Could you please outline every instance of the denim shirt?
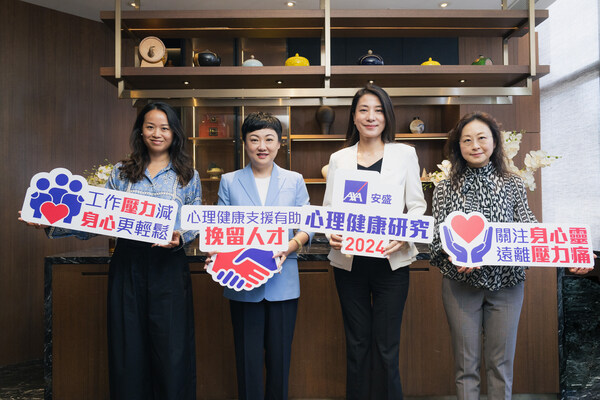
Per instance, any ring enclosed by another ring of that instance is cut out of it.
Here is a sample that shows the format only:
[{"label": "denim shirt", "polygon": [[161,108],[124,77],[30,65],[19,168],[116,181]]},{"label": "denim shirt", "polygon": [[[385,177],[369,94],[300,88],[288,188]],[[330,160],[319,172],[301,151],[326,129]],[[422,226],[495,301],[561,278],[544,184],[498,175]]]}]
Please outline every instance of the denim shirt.
[{"label": "denim shirt", "polygon": [[[176,201],[178,206],[175,228],[181,235],[183,245],[190,242],[198,235],[198,231],[186,231],[181,229],[181,207],[184,205],[201,205],[201,184],[197,170],[194,170],[194,176],[186,186],[182,187],[178,182],[177,175],[170,162],[168,165],[151,178],[148,169],[146,169],[144,176],[140,181],[133,183],[126,179],[122,179],[119,175],[122,164],[118,163],[113,169],[105,187],[111,189]],[[86,240],[96,235],[90,233],[70,230],[62,228],[52,227],[47,231],[48,237],[53,238],[73,236],[83,240]]]}]

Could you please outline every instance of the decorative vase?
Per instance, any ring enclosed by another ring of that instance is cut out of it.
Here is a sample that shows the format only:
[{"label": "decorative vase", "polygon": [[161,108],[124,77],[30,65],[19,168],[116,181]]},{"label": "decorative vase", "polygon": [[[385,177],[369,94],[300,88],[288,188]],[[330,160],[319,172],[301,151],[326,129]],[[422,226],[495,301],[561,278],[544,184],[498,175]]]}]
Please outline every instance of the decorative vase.
[{"label": "decorative vase", "polygon": [[315,116],[320,126],[321,134],[330,134],[330,129],[332,124],[335,119],[335,112],[332,107],[326,106],[322,106],[317,109]]},{"label": "decorative vase", "polygon": [[425,130],[425,125],[423,121],[418,118],[420,117],[414,117],[409,126],[410,131],[414,134],[420,134],[424,132]]},{"label": "decorative vase", "polygon": [[384,61],[382,57],[380,55],[374,54],[372,50],[368,50],[367,54],[366,54],[362,56],[357,60],[357,64],[362,65],[384,65]]},{"label": "decorative vase", "polygon": [[493,61],[489,58],[482,55],[478,55],[480,56],[475,60],[472,63],[472,65],[493,65]]}]

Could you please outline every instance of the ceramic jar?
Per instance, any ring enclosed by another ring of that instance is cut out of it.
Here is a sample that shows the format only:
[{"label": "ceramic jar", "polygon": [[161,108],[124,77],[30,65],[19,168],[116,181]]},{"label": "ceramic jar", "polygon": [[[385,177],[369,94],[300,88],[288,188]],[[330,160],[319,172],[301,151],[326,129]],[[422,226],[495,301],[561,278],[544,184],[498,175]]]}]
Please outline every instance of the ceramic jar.
[{"label": "ceramic jar", "polygon": [[194,53],[194,65],[199,66],[219,66],[221,63],[221,58],[215,53],[207,49],[205,51]]},{"label": "ceramic jar", "polygon": [[249,59],[245,60],[242,65],[242,66],[249,67],[262,67],[263,65],[263,63],[255,58],[254,55],[251,55]]},{"label": "ceramic jar", "polygon": [[357,64],[362,65],[384,65],[384,61],[382,57],[379,55],[373,53],[372,50],[368,50],[367,54],[366,54],[362,56],[357,60]]},{"label": "ceramic jar", "polygon": [[308,66],[310,65],[308,59],[299,55],[297,52],[294,57],[289,57],[285,62],[285,66]]}]

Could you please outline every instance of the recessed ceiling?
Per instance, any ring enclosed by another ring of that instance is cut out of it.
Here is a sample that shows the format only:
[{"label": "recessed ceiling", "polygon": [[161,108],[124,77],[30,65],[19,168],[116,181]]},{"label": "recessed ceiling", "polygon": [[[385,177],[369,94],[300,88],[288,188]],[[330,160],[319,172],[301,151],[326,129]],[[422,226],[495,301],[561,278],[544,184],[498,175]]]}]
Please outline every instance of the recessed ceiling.
[{"label": "recessed ceiling", "polygon": [[[177,10],[250,9],[275,10],[288,8],[284,0],[168,0],[141,0],[141,10]],[[26,2],[44,7],[98,21],[100,11],[115,10],[115,0],[21,0]],[[363,0],[330,0],[332,9],[440,9],[441,0],[372,0],[367,2]],[[446,0],[450,4],[444,9],[501,9],[502,0]],[[297,0],[294,9],[318,9],[320,5],[320,0]],[[507,0],[508,8],[526,8],[527,0]],[[545,8],[556,0],[536,0],[536,8]],[[129,5],[130,1],[121,0],[122,10],[133,10]]]}]

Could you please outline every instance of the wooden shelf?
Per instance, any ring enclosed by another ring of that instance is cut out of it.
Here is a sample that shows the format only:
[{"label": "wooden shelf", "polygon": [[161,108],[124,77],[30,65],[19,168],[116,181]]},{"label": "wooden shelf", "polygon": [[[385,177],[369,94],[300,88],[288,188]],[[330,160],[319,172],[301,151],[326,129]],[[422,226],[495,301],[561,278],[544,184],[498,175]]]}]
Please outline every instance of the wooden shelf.
[{"label": "wooden shelf", "polygon": [[[295,67],[275,66],[253,67],[231,66],[220,66],[216,67],[168,67],[156,68],[122,67],[122,76],[128,89],[246,89],[265,88],[269,89],[276,88],[306,88],[323,87],[325,67],[319,66]],[[114,77],[114,67],[101,67],[100,72],[101,76],[116,86],[116,81]],[[281,84],[276,83],[281,80]]]},{"label": "wooden shelf", "polygon": [[445,133],[423,133],[419,134],[407,133],[403,133],[399,134],[395,134],[395,141],[407,141],[428,140],[446,140],[449,134]]},{"label": "wooden shelf", "polygon": [[[137,37],[156,36],[163,38],[220,37],[275,38],[288,37],[320,37],[324,28],[324,10],[207,10],[185,11],[122,11],[123,38],[132,34]],[[483,37],[505,37],[509,35],[521,36],[527,33],[526,25],[528,16],[528,10],[395,10],[331,10],[331,32],[333,37],[391,37],[396,36],[429,37],[460,36]],[[99,15],[103,22],[114,29],[114,11],[104,11]],[[548,18],[548,10],[537,10],[535,14],[536,26]]]},{"label": "wooden shelf", "polygon": [[[122,75],[126,89],[146,90],[167,89],[231,89],[324,88],[325,68],[321,66],[295,67],[274,66],[256,67],[237,67],[221,66],[217,67],[172,67],[154,68],[122,67]],[[529,76],[529,67],[525,65],[493,65],[489,66],[469,65],[418,66],[411,65],[357,66],[331,66],[331,88],[360,87],[371,81],[383,87],[509,87],[518,84]],[[101,67],[100,75],[115,86],[114,67]],[[550,68],[546,65],[537,65],[536,79],[549,74]]]},{"label": "wooden shelf", "polygon": [[[138,37],[155,36],[163,38],[180,38],[203,37],[233,38],[237,37],[256,38],[320,37],[324,28],[324,10],[207,10],[185,11],[122,11],[123,38],[127,38],[131,34]],[[113,29],[115,24],[115,16],[114,11],[104,11],[99,14],[102,21]]]},{"label": "wooden shelf", "polygon": [[326,179],[322,178],[305,178],[304,180],[305,184],[309,185],[312,184],[326,184]]},{"label": "wooden shelf", "polygon": [[[528,10],[386,10],[331,10],[331,31],[332,37],[485,37],[506,37],[510,35],[522,36],[528,32],[527,26]],[[537,10],[535,14],[536,26],[548,18],[548,10]]]},{"label": "wooden shelf", "polygon": [[[331,88],[350,87],[360,87],[371,81],[382,87],[509,87],[517,84],[529,76],[529,67],[525,65],[445,65],[437,66],[405,65],[357,66],[331,66]],[[535,78],[537,79],[549,73],[551,69],[546,65],[538,65]]]}]

